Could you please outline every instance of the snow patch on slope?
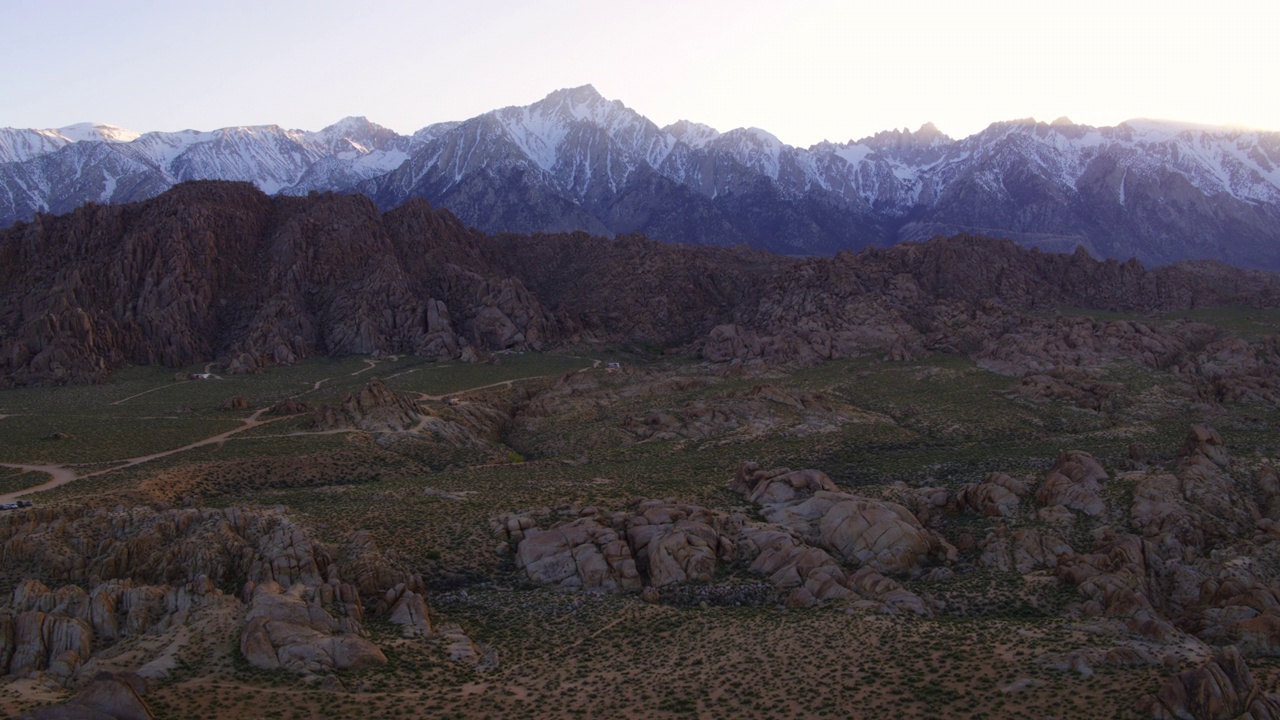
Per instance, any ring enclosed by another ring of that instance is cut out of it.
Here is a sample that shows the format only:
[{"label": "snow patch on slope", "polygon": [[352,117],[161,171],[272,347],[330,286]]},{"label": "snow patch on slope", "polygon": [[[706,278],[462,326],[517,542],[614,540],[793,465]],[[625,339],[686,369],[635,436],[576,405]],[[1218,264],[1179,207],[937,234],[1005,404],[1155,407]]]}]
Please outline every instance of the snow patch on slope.
[{"label": "snow patch on slope", "polygon": [[784,146],[778,138],[760,128],[739,128],[725,133],[709,143],[706,147],[728,154],[748,167],[774,180],[779,178],[780,159]]},{"label": "snow patch on slope", "polygon": [[0,163],[19,162],[53,152],[71,142],[53,130],[0,128]]}]

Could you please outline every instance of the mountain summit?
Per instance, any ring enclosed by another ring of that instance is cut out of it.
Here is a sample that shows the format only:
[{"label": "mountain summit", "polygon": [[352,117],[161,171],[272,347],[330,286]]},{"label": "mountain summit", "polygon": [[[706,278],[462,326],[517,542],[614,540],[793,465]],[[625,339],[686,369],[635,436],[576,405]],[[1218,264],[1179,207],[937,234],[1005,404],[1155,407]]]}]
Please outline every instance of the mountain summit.
[{"label": "mountain summit", "polygon": [[1080,245],[1093,255],[1158,263],[1207,257],[1249,267],[1280,269],[1280,134],[1140,120],[1097,129],[1061,118],[1049,124],[1031,119],[999,122],[968,138],[954,140],[932,125],[883,132],[855,141],[794,148],[758,127],[721,131],[685,119],[664,128],[586,85],[554,91],[531,105],[501,108],[461,122],[439,123],[404,137],[359,117],[347,118],[315,133],[267,126],[140,135],[103,125],[84,124],[56,130],[0,130],[0,224],[29,219],[39,212],[64,213],[86,202],[126,202],[149,198],[186,179],[248,180],[270,194],[299,195],[318,190],[365,193],[386,209],[418,197],[453,210],[463,221],[488,232],[585,231],[601,235],[640,232],[662,240],[715,245],[747,244],[789,254],[823,254],[965,231],[1008,237],[1022,244],[1067,252]]}]

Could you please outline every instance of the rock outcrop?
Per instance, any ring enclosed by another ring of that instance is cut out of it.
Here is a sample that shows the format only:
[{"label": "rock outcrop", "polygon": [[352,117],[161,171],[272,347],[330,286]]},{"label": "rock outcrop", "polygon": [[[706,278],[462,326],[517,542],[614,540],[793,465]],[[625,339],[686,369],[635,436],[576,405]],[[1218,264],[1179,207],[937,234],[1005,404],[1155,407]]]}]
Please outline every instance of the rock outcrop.
[{"label": "rock outcrop", "polygon": [[582,508],[580,517],[540,529],[535,518],[507,513],[494,519],[492,529],[499,541],[498,552],[514,554],[515,563],[533,583],[604,592],[633,592],[643,589],[647,599],[656,600],[663,588],[713,583],[722,564],[740,562],[768,580],[790,606],[805,607],[827,600],[844,600],[892,612],[930,613],[927,603],[885,575],[914,571],[926,556],[946,561],[948,546],[923,527],[906,508],[837,492],[834,483],[820,471],[760,470],[755,464],[745,462],[729,486],[760,505],[769,523],[750,522],[742,515],[660,500],[641,500],[627,511],[605,512],[595,508]]},{"label": "rock outcrop", "polygon": [[[745,440],[769,436],[802,437],[833,432],[849,424],[891,422],[889,417],[858,408],[829,395],[768,384],[754,386],[750,391],[730,393],[728,398],[714,402],[717,409],[723,409],[731,415],[734,432],[732,438]],[[704,416],[708,414],[709,409],[693,404],[689,408]]]},{"label": "rock outcrop", "polygon": [[1072,560],[1076,554],[1070,543],[1056,534],[1031,528],[1021,528],[1011,532],[1003,527],[989,534],[981,544],[979,563],[984,567],[1002,571],[1015,571],[1024,575],[1038,570],[1056,569],[1060,563]]},{"label": "rock outcrop", "polygon": [[1055,368],[1082,368],[1125,357],[1154,368],[1174,368],[1216,402],[1276,397],[1275,340],[1251,344],[1220,339],[1218,330],[1195,322],[1168,328],[1141,322],[1042,316],[1061,305],[1111,311],[1172,311],[1217,304],[1280,305],[1280,281],[1275,276],[1193,264],[1148,270],[1135,262],[1096,261],[1084,254],[1052,255],[973,235],[800,261],[747,250],[664,245],[625,235],[606,243],[584,234],[486,237],[416,200],[383,214],[365,197],[329,194],[269,198],[245,183],[206,182],[185,183],[151,200],[127,206],[85,206],[64,217],[43,216],[0,232],[0,380],[5,386],[98,381],[124,363],[180,366],[217,360],[228,373],[254,372],[319,354],[416,354],[424,357],[474,360],[487,351],[608,343],[687,347],[713,362],[803,364],[873,353],[900,360],[933,351],[967,354],[997,372],[1031,375],[1035,393],[1072,395],[1081,405],[1104,409],[1115,389],[1079,382]]},{"label": "rock outcrop", "polygon": [[219,409],[226,411],[239,411],[248,409],[248,402],[243,396],[237,395],[229,398],[220,405]]},{"label": "rock outcrop", "polygon": [[423,412],[416,401],[405,395],[391,391],[380,379],[374,379],[358,392],[345,395],[337,407],[326,405],[316,409],[313,415],[313,426],[320,430],[352,428],[368,431],[397,432],[411,429],[418,425]]},{"label": "rock outcrop", "polygon": [[[0,338],[0,378],[5,385],[98,381],[121,363],[185,365],[219,359],[228,373],[256,372],[271,365],[293,363],[317,353],[412,353],[428,357],[459,358],[467,348],[539,347],[550,320],[517,278],[494,275],[491,263],[459,253],[478,238],[449,215],[435,213],[421,203],[411,203],[384,217],[368,199],[345,195],[271,199],[246,183],[197,182],[181,185],[152,200],[128,206],[87,206],[64,218],[45,216],[0,234]],[[57,260],[63,252],[82,259],[74,263]]]},{"label": "rock outcrop", "polygon": [[166,631],[185,621],[192,612],[223,604],[228,600],[205,576],[199,576],[179,587],[164,585],[139,585],[128,579],[114,579],[97,584],[88,592],[76,585],[68,585],[53,591],[36,579],[23,580],[14,590],[7,613],[0,612],[0,673],[19,676],[38,670],[59,681],[68,681],[90,660],[96,643],[109,643],[121,638]]},{"label": "rock outcrop", "polygon": [[[365,637],[359,619],[361,613],[359,596],[335,582],[317,588],[299,583],[286,590],[273,581],[245,588],[251,598],[240,640],[241,653],[250,664],[263,669],[285,669],[308,674],[319,674],[336,670],[358,670],[387,664],[386,656]],[[325,605],[339,608],[340,613],[336,618]]]},{"label": "rock outcrop", "polygon": [[544,531],[530,527],[521,532],[507,534],[508,542],[515,541],[517,548],[515,558],[517,567],[522,568],[533,582],[607,591],[639,590],[642,584],[630,545],[613,528],[602,526],[595,518],[584,518]]},{"label": "rock outcrop", "polygon": [[1230,720],[1238,718],[1248,718],[1252,720],[1272,720],[1280,717],[1280,695],[1264,692],[1257,685],[1251,672],[1238,652],[1228,648],[1199,668],[1183,672],[1167,681],[1155,695],[1146,696],[1138,702],[1136,710],[1157,720],[1180,720],[1187,718],[1210,720]]},{"label": "rock outcrop", "polygon": [[[240,618],[240,648],[247,661],[259,667],[313,674],[374,666],[387,661],[362,628],[366,612],[403,626],[408,636],[431,633],[423,581],[393,552],[381,552],[367,533],[358,533],[332,550],[279,511],[248,508],[163,510],[119,507],[110,509],[34,509],[0,519],[0,568],[29,575],[17,585],[7,608],[0,608],[0,672],[19,676],[37,670],[60,682],[74,682],[98,650],[122,639],[167,632],[195,618],[215,613]],[[53,591],[35,576],[69,584]],[[237,587],[235,594],[223,594],[222,587]]]},{"label": "rock outcrop", "polygon": [[838,492],[834,483],[821,472],[812,470],[790,472],[782,470],[763,471],[749,462],[740,467],[731,485],[762,506],[762,513],[767,520],[787,528],[849,563],[870,566],[879,571],[892,574],[910,572],[931,559],[939,560],[954,559],[954,549],[924,527],[913,513],[901,505]]},{"label": "rock outcrop", "polygon": [[1093,516],[1101,515],[1106,506],[1101,496],[1101,482],[1107,480],[1107,473],[1090,454],[1079,451],[1066,451],[1061,454],[1036,493],[1036,500],[1043,506],[1050,507],[1059,505]]},{"label": "rock outcrop", "polygon": [[970,509],[989,517],[1007,517],[1017,512],[1021,506],[1021,499],[1030,493],[1025,484],[1004,473],[991,473],[980,483],[963,486],[957,493],[957,503],[961,508]]}]

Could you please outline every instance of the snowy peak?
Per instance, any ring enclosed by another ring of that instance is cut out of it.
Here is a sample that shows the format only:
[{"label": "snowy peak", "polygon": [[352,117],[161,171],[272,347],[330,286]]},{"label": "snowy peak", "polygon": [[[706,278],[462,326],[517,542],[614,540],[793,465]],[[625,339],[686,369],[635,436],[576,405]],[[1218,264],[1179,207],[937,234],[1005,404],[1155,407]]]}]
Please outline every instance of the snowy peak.
[{"label": "snowy peak", "polygon": [[305,134],[301,131],[287,131],[275,124],[248,126],[233,126],[219,129],[212,132],[221,139],[236,138],[245,138],[279,136],[300,136]]},{"label": "snowy peak", "polygon": [[[578,160],[572,156],[588,152],[617,154],[608,161],[611,171],[614,165],[624,177],[640,163],[656,166],[667,156],[676,141],[646,118],[618,101],[604,99],[590,84],[576,88],[558,90],[529,106],[504,108],[487,115],[500,125],[505,135],[520,151],[543,171],[551,172],[559,165],[593,165],[592,161]],[[602,133],[616,148],[606,148],[591,138],[591,128]]]},{"label": "snowy peak", "polygon": [[621,106],[621,101],[608,101],[592,85],[588,84],[575,88],[560,89],[550,93],[541,101],[534,104],[549,108],[562,108],[580,119],[590,113],[591,109],[603,104]]},{"label": "snowy peak", "polygon": [[326,127],[314,134],[324,136],[337,136],[348,137],[386,129],[368,120],[366,116],[348,116]]},{"label": "snowy peak", "polygon": [[882,152],[907,152],[952,144],[953,140],[942,132],[931,122],[926,122],[915,133],[906,128],[879,132],[873,136],[858,141],[854,144],[866,146]]},{"label": "snowy peak", "polygon": [[721,135],[717,140],[720,144],[744,144],[759,150],[780,150],[784,144],[775,136],[760,128],[750,127],[734,129]]},{"label": "snowy peak", "polygon": [[60,128],[55,132],[72,142],[96,142],[100,141],[113,142],[130,142],[139,137],[141,133],[102,123],[80,123]]},{"label": "snowy peak", "polygon": [[505,117],[513,115],[512,111],[523,110],[525,117],[539,120],[545,123],[584,121],[607,128],[647,120],[624,105],[621,101],[604,99],[590,84],[579,87],[554,91],[541,100],[523,108],[509,108],[498,112]]},{"label": "snowy peak", "polygon": [[352,116],[343,119],[317,132],[307,134],[309,140],[335,154],[353,157],[390,148],[403,138],[393,131],[374,123],[363,117]]},{"label": "snowy peak", "polygon": [[940,131],[933,122],[926,122],[916,131],[915,135],[919,138],[924,138],[932,141],[937,139],[950,140],[950,138]]},{"label": "snowy peak", "polygon": [[702,148],[712,141],[721,136],[720,132],[707,125],[686,120],[681,120],[661,129],[666,133],[687,145],[696,149]]},{"label": "snowy peak", "polygon": [[1140,136],[1155,138],[1170,138],[1185,134],[1206,134],[1220,137],[1235,136],[1242,134],[1256,134],[1262,132],[1230,126],[1219,126],[1157,119],[1140,118],[1123,121],[1118,127],[1127,128]]},{"label": "snowy peak", "polygon": [[752,127],[731,130],[706,143],[704,147],[708,150],[727,154],[739,163],[771,179],[777,180],[781,169],[781,160],[784,150],[794,150],[790,146],[786,146],[775,136],[762,129]]},{"label": "snowy peak", "polygon": [[1142,168],[1156,166],[1177,172],[1198,189],[1210,195],[1220,194],[1251,202],[1274,204],[1280,203],[1280,133],[1248,131],[1230,127],[1208,126],[1157,120],[1129,120],[1112,129],[1105,129],[1116,141],[1130,148],[1135,157],[1134,164]]},{"label": "snowy peak", "polygon": [[[386,208],[416,196],[453,209],[467,222],[487,230],[537,231],[573,228],[596,232],[650,232],[659,238],[700,242],[746,242],[790,252],[825,252],[854,243],[883,243],[976,227],[1053,242],[1092,238],[1106,245],[1090,251],[1163,259],[1186,253],[1205,236],[1224,246],[1254,241],[1253,252],[1280,236],[1280,134],[1141,119],[1098,129],[1060,118],[1048,124],[1031,118],[996,123],[962,140],[953,140],[931,123],[883,132],[852,142],[793,147],[759,127],[723,131],[684,119],[662,129],[634,110],[587,85],[553,91],[530,105],[501,108],[461,122],[436,123],[406,137],[359,116],[346,117],[318,131],[289,130],[276,125],[241,126],[202,131],[137,133],[97,122],[52,129],[0,129],[0,222],[29,218],[37,211],[65,212],[86,201],[123,202],[146,198],[187,179],[248,180],[269,193],[303,194],[327,190],[365,192]],[[1190,215],[1149,217],[1152,207]]]},{"label": "snowy peak", "polygon": [[440,137],[463,124],[461,121],[447,121],[429,125],[415,132],[411,137],[412,141],[416,144],[423,144]]},{"label": "snowy peak", "polygon": [[0,128],[0,163],[25,161],[49,153],[76,142],[100,142],[127,143],[137,138],[141,134],[111,125],[99,123],[81,123],[56,129],[26,129]]}]

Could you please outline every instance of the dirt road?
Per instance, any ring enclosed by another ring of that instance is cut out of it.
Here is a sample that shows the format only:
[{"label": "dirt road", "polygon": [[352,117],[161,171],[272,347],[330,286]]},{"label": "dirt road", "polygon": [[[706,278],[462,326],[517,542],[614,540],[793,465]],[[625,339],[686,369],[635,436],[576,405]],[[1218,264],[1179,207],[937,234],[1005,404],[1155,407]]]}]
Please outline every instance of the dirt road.
[{"label": "dirt road", "polygon": [[73,469],[62,465],[32,465],[0,463],[0,466],[21,469],[27,471],[44,472],[50,475],[50,480],[40,485],[0,496],[0,504],[12,502],[23,496],[52,489],[79,479],[92,477],[204,446],[222,442],[236,434],[255,427],[291,417],[287,416],[263,420],[259,418],[268,408],[261,408],[243,420],[241,426],[191,443],[177,448],[112,462],[118,463],[113,467],[82,475],[77,474]]},{"label": "dirt road", "polygon": [[[239,433],[258,426],[292,417],[286,416],[262,420],[261,416],[268,408],[263,407],[257,410],[247,418],[243,419],[241,426],[180,447],[147,455],[120,460],[112,467],[83,475],[64,465],[37,465],[0,463],[0,466],[21,469],[28,472],[43,472],[50,475],[50,480],[39,485],[0,496],[0,504],[13,502],[20,497],[52,489],[80,479],[100,475],[208,445],[220,443]],[[559,372],[549,375],[512,379],[438,395],[419,393],[419,400],[439,401],[446,397],[502,386],[510,386],[517,382],[556,376]],[[135,397],[171,386],[165,385],[110,403],[115,406]],[[374,367],[376,363],[371,360],[364,360],[370,366],[352,374],[357,375]],[[299,395],[318,389],[327,378],[315,383],[311,391],[305,391]],[[593,362],[592,368],[599,368],[600,361],[582,357]],[[328,433],[290,433],[295,435]],[[348,432],[348,430],[330,432]]]},{"label": "dirt road", "polygon": [[0,467],[20,469],[26,472],[42,472],[50,475],[50,480],[40,485],[0,496],[0,504],[12,503],[20,497],[27,494],[51,489],[75,480],[77,476],[73,470],[62,466],[54,465],[33,465],[0,463]]}]

